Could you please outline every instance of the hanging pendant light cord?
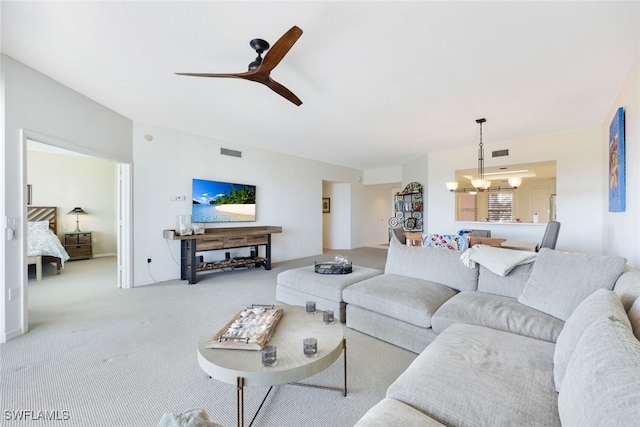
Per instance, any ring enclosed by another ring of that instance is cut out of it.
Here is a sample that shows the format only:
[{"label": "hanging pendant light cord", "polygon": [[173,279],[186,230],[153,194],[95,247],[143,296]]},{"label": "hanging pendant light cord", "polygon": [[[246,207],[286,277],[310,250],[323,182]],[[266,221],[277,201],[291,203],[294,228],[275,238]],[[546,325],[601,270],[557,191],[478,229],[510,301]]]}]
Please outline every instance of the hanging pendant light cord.
[{"label": "hanging pendant light cord", "polygon": [[482,124],[487,120],[483,118],[481,119],[477,119],[476,121],[480,126],[480,139],[478,153],[478,178],[484,182],[484,158],[483,141]]}]

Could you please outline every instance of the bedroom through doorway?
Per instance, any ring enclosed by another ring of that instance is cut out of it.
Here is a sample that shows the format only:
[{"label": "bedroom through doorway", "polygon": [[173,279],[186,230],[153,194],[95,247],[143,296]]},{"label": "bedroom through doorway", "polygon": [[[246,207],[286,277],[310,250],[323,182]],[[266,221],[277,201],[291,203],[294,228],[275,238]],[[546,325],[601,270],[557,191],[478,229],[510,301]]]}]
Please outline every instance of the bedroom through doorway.
[{"label": "bedroom through doorway", "polygon": [[[93,264],[93,261],[102,259],[109,260],[106,265],[112,266],[113,271],[109,273],[116,288],[132,288],[131,259],[131,237],[130,229],[131,217],[130,164],[98,154],[93,155],[66,142],[23,132],[23,161],[25,186],[27,190],[25,211],[29,216],[43,206],[57,209],[56,234],[61,244],[73,257],[63,264],[78,263]],[[22,290],[24,296],[23,317],[23,332],[29,330],[27,284],[37,281],[35,268],[30,266],[25,275]],[[64,267],[57,272],[56,264],[42,264],[41,282],[55,278],[59,281],[65,274]],[[82,247],[82,256],[78,256],[76,242],[81,236],[90,248]],[[70,212],[79,207],[87,214],[78,215]],[[71,274],[76,268],[66,269]],[[25,223],[25,234],[28,227]]]}]

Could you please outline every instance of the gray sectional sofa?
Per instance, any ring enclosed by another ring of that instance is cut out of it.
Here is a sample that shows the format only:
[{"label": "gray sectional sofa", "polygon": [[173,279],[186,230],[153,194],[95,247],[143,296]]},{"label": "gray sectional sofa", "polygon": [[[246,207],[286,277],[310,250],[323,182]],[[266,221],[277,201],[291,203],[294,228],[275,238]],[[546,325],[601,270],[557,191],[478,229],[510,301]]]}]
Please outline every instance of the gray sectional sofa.
[{"label": "gray sectional sofa", "polygon": [[513,267],[507,274],[481,264],[470,268],[460,262],[460,253],[437,248],[413,247],[391,244],[384,274],[353,284],[343,290],[348,326],[420,354],[404,373],[390,386],[384,399],[366,413],[357,426],[586,426],[640,426],[640,272],[626,269],[624,258],[541,250],[534,261]]}]

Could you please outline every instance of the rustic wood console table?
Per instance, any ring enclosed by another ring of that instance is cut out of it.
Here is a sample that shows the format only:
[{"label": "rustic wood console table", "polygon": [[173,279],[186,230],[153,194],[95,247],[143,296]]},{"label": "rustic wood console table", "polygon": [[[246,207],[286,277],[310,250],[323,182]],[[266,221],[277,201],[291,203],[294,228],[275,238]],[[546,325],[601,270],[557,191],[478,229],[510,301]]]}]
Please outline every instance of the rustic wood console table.
[{"label": "rustic wood console table", "polygon": [[[205,229],[205,234],[181,236],[177,235],[174,230],[163,230],[163,238],[181,241],[181,280],[188,280],[189,285],[196,283],[196,272],[241,268],[254,266],[258,267],[262,266],[267,270],[271,270],[271,233],[282,233],[282,227],[276,226],[257,226],[253,227],[213,228]],[[210,262],[197,262],[197,252],[235,248],[254,247],[251,257],[228,259]],[[258,253],[258,246],[265,246],[265,257],[260,257]]]}]

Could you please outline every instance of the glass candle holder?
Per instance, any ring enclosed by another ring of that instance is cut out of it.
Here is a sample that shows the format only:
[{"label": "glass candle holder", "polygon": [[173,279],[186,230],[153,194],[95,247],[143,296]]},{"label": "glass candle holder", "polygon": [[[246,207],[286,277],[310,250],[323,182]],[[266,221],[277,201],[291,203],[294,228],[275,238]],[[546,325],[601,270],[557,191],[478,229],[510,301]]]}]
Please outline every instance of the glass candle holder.
[{"label": "glass candle holder", "polygon": [[333,324],[334,322],[334,311],[332,310],[325,310],[323,313],[323,322],[328,325]]},{"label": "glass candle holder", "polygon": [[262,348],[261,356],[262,364],[267,367],[274,367],[277,363],[277,347],[273,345],[267,345]]},{"label": "glass candle holder", "polygon": [[307,338],[303,339],[303,352],[305,356],[306,357],[311,358],[315,358],[317,355],[317,339],[315,338]]},{"label": "glass candle holder", "polygon": [[307,301],[306,304],[306,312],[309,314],[315,314],[316,310],[316,305],[315,301]]}]

